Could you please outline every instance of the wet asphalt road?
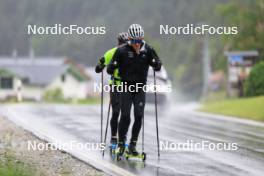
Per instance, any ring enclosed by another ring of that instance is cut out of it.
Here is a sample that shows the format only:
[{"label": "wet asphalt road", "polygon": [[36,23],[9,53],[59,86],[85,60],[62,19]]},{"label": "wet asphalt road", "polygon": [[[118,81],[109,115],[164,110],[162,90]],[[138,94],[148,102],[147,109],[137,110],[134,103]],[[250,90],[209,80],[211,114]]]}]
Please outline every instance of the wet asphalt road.
[{"label": "wet asphalt road", "polygon": [[[136,175],[163,176],[177,175],[182,176],[198,175],[203,176],[260,176],[264,175],[264,125],[256,125],[240,123],[223,119],[219,119],[207,117],[203,117],[189,113],[185,110],[179,110],[175,104],[169,106],[159,107],[159,120],[160,138],[161,142],[171,144],[171,147],[166,150],[161,150],[161,156],[158,161],[157,152],[154,111],[153,107],[146,107],[145,116],[145,151],[147,154],[147,159],[145,163],[137,161],[123,161],[117,162],[110,159],[107,150],[103,162],[110,162],[131,172]],[[58,105],[16,105],[7,107],[29,123],[32,121],[43,125],[43,128],[55,128],[61,130],[63,134],[73,136],[80,141],[85,142],[100,142],[100,107],[96,106],[80,106]],[[196,143],[209,142],[214,144],[225,143],[228,149],[232,143],[237,146],[237,150],[211,150],[207,148],[203,150],[177,150],[173,144],[189,142]],[[6,108],[3,105],[0,109],[3,114],[5,114]],[[139,140],[138,149],[141,150],[141,137]],[[90,151],[100,155],[102,154],[98,151]],[[50,124],[48,127],[44,124]]]}]

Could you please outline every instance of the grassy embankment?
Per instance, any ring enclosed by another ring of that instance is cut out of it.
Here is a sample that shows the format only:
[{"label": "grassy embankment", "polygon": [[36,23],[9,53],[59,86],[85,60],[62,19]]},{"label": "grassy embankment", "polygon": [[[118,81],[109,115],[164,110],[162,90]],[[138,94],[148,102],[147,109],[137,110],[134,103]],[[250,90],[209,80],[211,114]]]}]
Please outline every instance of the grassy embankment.
[{"label": "grassy embankment", "polygon": [[[261,97],[242,98],[232,99],[228,99],[220,98],[220,100],[212,100],[216,97],[208,97],[210,98],[204,101],[202,106],[199,110],[201,111],[218,114],[239,117],[249,119],[261,121],[264,121],[264,96],[259,96]],[[218,94],[216,98],[223,97],[224,96]]]}]

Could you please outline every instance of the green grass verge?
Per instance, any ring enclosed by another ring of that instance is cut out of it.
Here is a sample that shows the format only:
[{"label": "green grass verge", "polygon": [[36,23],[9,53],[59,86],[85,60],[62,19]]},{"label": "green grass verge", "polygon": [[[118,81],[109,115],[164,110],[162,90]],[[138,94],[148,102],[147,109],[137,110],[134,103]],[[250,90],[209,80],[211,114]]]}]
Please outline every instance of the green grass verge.
[{"label": "green grass verge", "polygon": [[86,99],[81,99],[77,101],[77,104],[99,104],[100,102],[100,98],[88,98]]},{"label": "green grass verge", "polygon": [[244,118],[261,121],[264,121],[264,96],[260,96],[262,97],[245,98],[237,99],[226,100],[222,100],[215,102],[205,102],[201,108],[199,110],[201,111],[218,114],[233,116]]},{"label": "green grass verge", "polygon": [[227,99],[226,94],[226,92],[224,91],[218,91],[216,92],[211,92],[208,94],[207,95],[207,96],[202,99],[203,104],[204,103],[208,103],[213,102],[226,100]]},{"label": "green grass verge", "polygon": [[[43,103],[47,103],[62,104],[71,104],[84,105],[88,105],[99,104],[100,102],[100,97],[90,97],[92,98],[80,99],[70,99],[54,100],[47,100],[43,101]],[[30,103],[35,104],[33,103],[38,103],[38,102],[27,100],[23,100],[22,102],[18,102],[15,100],[0,100],[0,104],[9,104],[26,103]]]},{"label": "green grass verge", "polygon": [[30,166],[19,160],[18,160],[13,156],[7,153],[5,153],[3,159],[1,156],[0,165],[0,175],[3,176],[27,176],[40,175],[35,172]]}]

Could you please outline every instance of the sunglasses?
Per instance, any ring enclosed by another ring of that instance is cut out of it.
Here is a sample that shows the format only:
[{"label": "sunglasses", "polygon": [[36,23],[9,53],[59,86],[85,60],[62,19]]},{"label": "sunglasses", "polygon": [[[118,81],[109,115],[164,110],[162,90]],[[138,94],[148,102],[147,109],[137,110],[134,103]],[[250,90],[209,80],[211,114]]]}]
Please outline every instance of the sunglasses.
[{"label": "sunglasses", "polygon": [[142,44],[143,43],[142,39],[130,39],[131,44]]}]

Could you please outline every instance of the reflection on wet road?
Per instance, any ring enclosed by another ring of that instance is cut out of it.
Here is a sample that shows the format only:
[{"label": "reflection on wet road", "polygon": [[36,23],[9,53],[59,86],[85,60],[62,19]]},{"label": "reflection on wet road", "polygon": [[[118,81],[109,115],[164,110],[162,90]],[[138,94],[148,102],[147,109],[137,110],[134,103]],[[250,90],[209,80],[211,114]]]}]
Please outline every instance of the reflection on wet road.
[{"label": "reflection on wet road", "polygon": [[[114,161],[106,154],[104,160],[115,164],[137,175],[151,176],[156,175],[164,175],[168,176],[173,175],[196,175],[233,176],[256,175],[260,176],[264,175],[264,127],[230,121],[224,119],[220,119],[197,116],[187,112],[178,110],[171,106],[167,108],[163,107],[159,107],[159,114],[160,140],[165,143],[185,143],[188,141],[195,143],[200,143],[204,140],[215,144],[220,143],[236,143],[238,147],[237,151],[215,150],[200,150],[188,151],[171,149],[171,150],[161,150],[161,157],[158,161],[157,153],[154,111],[152,107],[147,107],[145,117],[145,151],[147,154],[147,160],[145,164],[137,161],[122,161],[118,162]],[[58,105],[17,105],[7,107],[29,122],[34,121],[43,124],[43,128],[47,128],[48,123],[50,128],[60,129],[65,135],[68,134],[83,142],[100,142],[100,110],[98,106],[80,106]],[[139,138],[138,149],[141,150],[141,140]],[[100,155],[99,151],[93,151]],[[6,109],[2,106],[1,111]],[[131,121],[133,124],[133,115]]]}]

